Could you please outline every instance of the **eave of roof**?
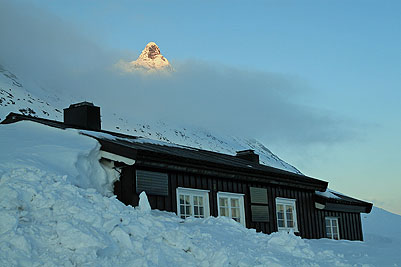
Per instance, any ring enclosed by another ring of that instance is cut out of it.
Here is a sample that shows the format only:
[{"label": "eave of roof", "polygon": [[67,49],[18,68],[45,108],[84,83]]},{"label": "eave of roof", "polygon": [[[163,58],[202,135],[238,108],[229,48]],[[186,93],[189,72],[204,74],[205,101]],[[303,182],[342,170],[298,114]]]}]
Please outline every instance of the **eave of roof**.
[{"label": "eave of roof", "polygon": [[360,200],[334,192],[330,193],[335,194],[336,198],[325,197],[325,196],[315,194],[315,201],[325,206],[324,210],[340,211],[359,212],[370,213],[374,204]]}]

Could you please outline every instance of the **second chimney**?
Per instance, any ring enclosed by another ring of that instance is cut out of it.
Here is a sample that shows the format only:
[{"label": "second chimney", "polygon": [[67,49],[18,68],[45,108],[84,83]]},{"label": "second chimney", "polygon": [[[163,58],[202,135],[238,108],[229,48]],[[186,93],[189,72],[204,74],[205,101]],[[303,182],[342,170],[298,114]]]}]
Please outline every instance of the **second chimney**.
[{"label": "second chimney", "polygon": [[250,150],[246,150],[238,151],[236,153],[236,157],[253,162],[259,164],[259,155],[254,153],[254,150],[248,149]]},{"label": "second chimney", "polygon": [[100,111],[100,107],[95,106],[93,103],[87,102],[80,102],[82,103],[72,104],[67,108],[64,109],[64,123],[73,126],[78,127],[83,129],[94,130],[100,130],[101,128]]}]

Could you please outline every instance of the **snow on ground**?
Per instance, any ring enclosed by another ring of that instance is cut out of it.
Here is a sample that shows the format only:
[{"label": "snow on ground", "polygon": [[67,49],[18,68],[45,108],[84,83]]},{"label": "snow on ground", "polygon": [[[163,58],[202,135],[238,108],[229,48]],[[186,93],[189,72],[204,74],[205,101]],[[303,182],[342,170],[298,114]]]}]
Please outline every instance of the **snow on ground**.
[{"label": "snow on ground", "polygon": [[[288,233],[261,234],[246,228],[232,220],[223,217],[215,218],[182,220],[172,213],[150,210],[146,199],[146,195],[142,194],[139,207],[125,206],[114,197],[108,195],[113,178],[107,178],[107,172],[99,163],[99,145],[94,139],[80,134],[74,130],[60,130],[29,122],[20,122],[10,125],[0,125],[0,266],[397,266],[401,265],[400,242],[390,236],[383,239],[366,237],[366,242],[337,241],[325,239],[317,240],[305,240]],[[371,223],[370,228],[380,237],[383,222],[368,218]],[[389,221],[383,221],[391,227],[399,227],[400,216],[397,215]]]}]

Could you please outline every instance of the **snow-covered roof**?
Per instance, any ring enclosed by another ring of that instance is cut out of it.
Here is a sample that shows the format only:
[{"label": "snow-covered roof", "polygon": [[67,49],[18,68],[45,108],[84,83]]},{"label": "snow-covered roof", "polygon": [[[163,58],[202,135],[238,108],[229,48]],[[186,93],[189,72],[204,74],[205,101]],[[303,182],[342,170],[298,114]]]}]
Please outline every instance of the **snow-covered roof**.
[{"label": "snow-covered roof", "polygon": [[[177,163],[182,164],[185,162],[190,162],[201,168],[211,168],[215,171],[220,172],[226,171],[232,173],[242,179],[251,179],[261,182],[268,180],[274,181],[291,186],[296,186],[313,190],[326,190],[328,182],[295,173],[256,163],[231,155],[189,147],[133,136],[103,130],[93,131],[78,129],[82,134],[90,136],[97,139],[101,144],[103,148],[107,146],[107,151],[116,154],[129,158],[135,159],[134,156],[139,151],[147,151],[161,157],[166,157],[173,158]],[[62,128],[77,128],[74,126],[67,125],[61,122],[55,121],[17,114],[11,114],[6,118],[5,123],[9,123],[21,120],[29,120],[55,127]]]}]

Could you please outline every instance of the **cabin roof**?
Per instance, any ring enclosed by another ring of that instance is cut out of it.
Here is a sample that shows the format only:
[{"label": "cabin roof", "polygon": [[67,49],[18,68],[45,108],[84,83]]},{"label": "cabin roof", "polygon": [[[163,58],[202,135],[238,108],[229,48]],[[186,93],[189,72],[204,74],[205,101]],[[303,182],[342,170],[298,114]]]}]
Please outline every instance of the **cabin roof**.
[{"label": "cabin roof", "polygon": [[139,162],[147,160],[158,161],[166,165],[168,163],[179,163],[180,165],[191,166],[206,168],[229,173],[237,173],[237,176],[259,177],[259,179],[253,181],[280,183],[297,187],[301,185],[309,189],[323,191],[327,188],[328,182],[257,163],[231,155],[163,142],[104,130],[85,130],[78,127],[66,124],[62,122],[14,113],[10,113],[1,124],[11,123],[23,120],[27,120],[63,129],[70,128],[78,129],[83,134],[94,138],[98,140],[102,146],[102,150],[133,159],[138,160]]},{"label": "cabin roof", "polygon": [[372,208],[373,204],[350,197],[338,192],[332,191],[334,190],[327,189],[326,192],[315,192],[315,201],[325,206],[324,209],[327,210],[340,211],[355,212],[359,212],[370,213]]}]

